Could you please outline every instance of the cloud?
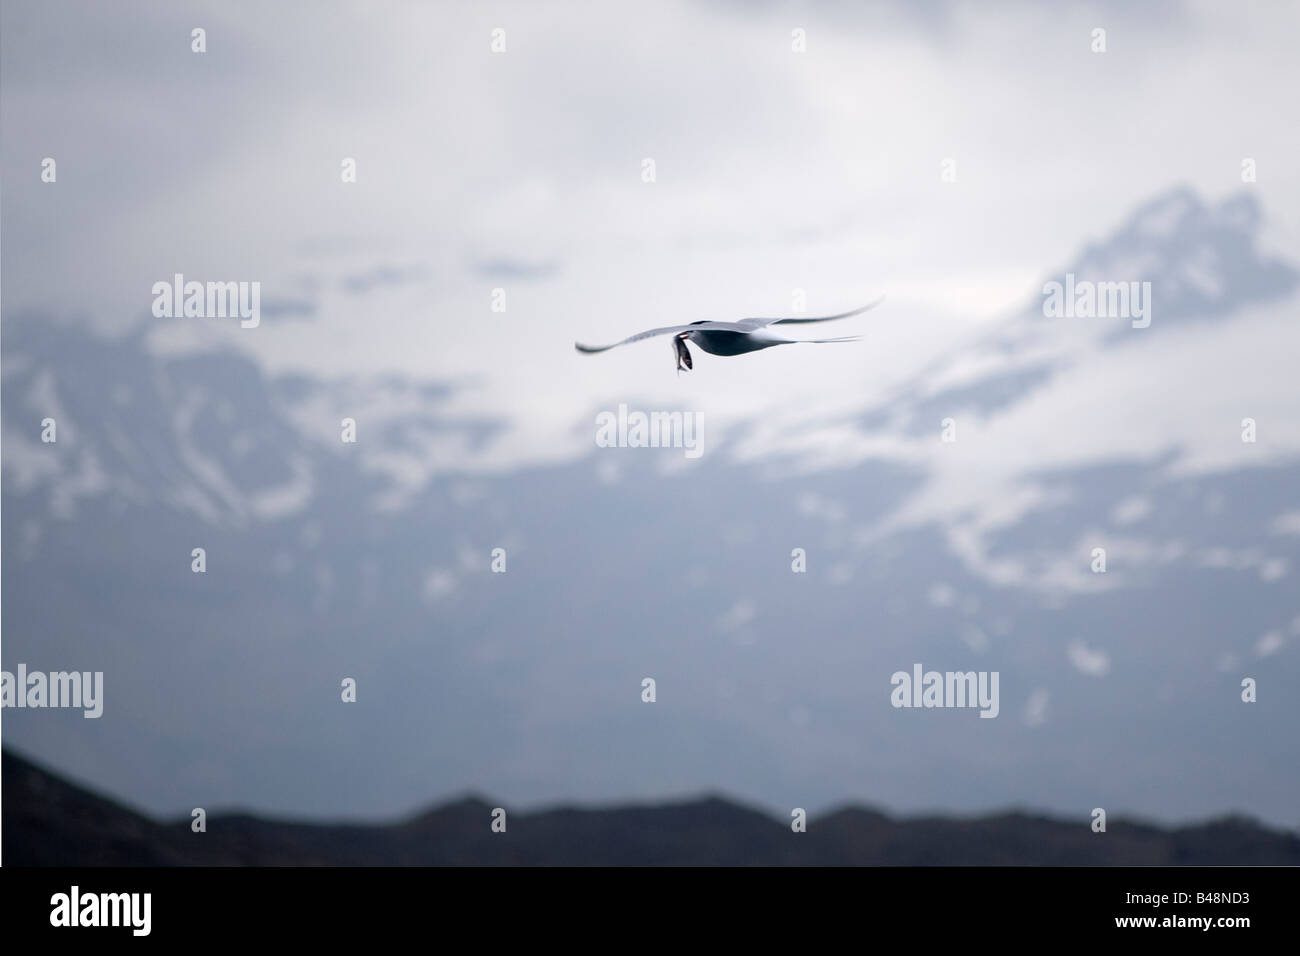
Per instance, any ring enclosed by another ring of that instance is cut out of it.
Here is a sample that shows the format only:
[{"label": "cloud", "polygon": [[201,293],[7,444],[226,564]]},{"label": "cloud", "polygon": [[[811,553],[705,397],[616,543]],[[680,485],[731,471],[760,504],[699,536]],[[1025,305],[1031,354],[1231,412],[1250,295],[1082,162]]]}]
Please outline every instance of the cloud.
[{"label": "cloud", "polygon": [[755,608],[752,602],[746,599],[740,599],[731,608],[718,619],[718,628],[724,632],[730,632],[740,629],[752,622],[755,617]]},{"label": "cloud", "polygon": [[1150,514],[1151,510],[1151,503],[1147,498],[1139,496],[1132,496],[1118,503],[1112,513],[1112,518],[1116,524],[1123,526],[1138,522]]},{"label": "cloud", "polygon": [[1048,705],[1050,698],[1050,692],[1044,688],[1040,688],[1033,691],[1027,700],[1023,715],[1023,722],[1030,727],[1038,727],[1046,724],[1048,713]]},{"label": "cloud", "polygon": [[1273,521],[1270,527],[1271,533],[1277,535],[1300,535],[1300,510],[1296,511],[1289,511],[1278,515]]},{"label": "cloud", "polygon": [[427,603],[435,603],[444,599],[455,593],[460,585],[457,575],[449,569],[434,567],[426,573],[422,594]]},{"label": "cloud", "polygon": [[1258,657],[1267,657],[1273,655],[1285,645],[1286,641],[1285,637],[1280,630],[1272,630],[1261,636],[1256,643],[1255,650]]},{"label": "cloud", "polygon": [[548,278],[558,273],[559,269],[557,263],[550,261],[535,262],[508,258],[487,258],[474,262],[473,268],[476,273],[489,279],[508,280],[535,281]]},{"label": "cloud", "polygon": [[425,276],[425,271],[419,267],[400,267],[389,265],[380,265],[368,270],[343,276],[339,281],[343,290],[352,295],[365,295],[377,289],[398,286],[417,281]]},{"label": "cloud", "polygon": [[1072,665],[1082,673],[1092,676],[1105,676],[1110,670],[1110,657],[1104,650],[1090,648],[1081,641],[1076,641],[1070,643],[1067,648],[1067,655]]}]

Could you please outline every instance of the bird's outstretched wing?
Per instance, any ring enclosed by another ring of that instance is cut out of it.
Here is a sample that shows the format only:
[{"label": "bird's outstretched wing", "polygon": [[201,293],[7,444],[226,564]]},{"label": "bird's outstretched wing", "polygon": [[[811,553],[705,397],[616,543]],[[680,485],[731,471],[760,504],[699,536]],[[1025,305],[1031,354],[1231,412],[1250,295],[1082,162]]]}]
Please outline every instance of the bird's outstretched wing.
[{"label": "bird's outstretched wing", "polygon": [[811,323],[835,320],[851,317],[865,312],[881,303],[884,297],[882,296],[862,307],[838,314],[815,317],[779,317],[775,318],[759,317],[741,319],[735,324],[751,331],[775,324]]},{"label": "bird's outstretched wing", "polygon": [[690,326],[679,325],[652,329],[636,334],[617,342],[608,345],[598,346],[585,345],[581,343],[575,342],[575,347],[578,351],[586,353],[597,353],[622,345],[632,343],[644,339],[664,334],[675,333],[686,330]]},{"label": "bird's outstretched wing", "polygon": [[824,322],[858,315],[883,302],[883,296],[862,307],[839,314],[816,317],[802,317],[748,318],[735,322],[699,321],[690,324],[662,327],[645,331],[608,345],[593,346],[575,342],[576,350],[586,353],[598,353],[622,345],[665,334],[675,334],[687,331],[711,331],[747,333],[775,324]]},{"label": "bird's outstretched wing", "polygon": [[741,327],[740,323],[729,323],[702,321],[689,324],[663,327],[645,331],[608,345],[598,346],[593,346],[575,342],[575,347],[578,351],[586,353],[598,353],[622,345],[661,335],[678,333],[690,330],[699,331],[723,331],[742,332],[748,330]]}]

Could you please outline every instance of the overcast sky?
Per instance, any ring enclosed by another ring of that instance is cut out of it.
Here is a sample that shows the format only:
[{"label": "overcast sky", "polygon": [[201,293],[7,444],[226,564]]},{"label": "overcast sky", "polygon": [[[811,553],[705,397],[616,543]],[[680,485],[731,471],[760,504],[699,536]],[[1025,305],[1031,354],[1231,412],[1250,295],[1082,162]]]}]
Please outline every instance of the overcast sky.
[{"label": "overcast sky", "polygon": [[[934,455],[879,436],[857,439],[827,422],[880,400],[937,356],[959,355],[993,323],[1037,300],[1043,279],[1060,273],[1089,241],[1106,238],[1142,200],[1183,183],[1212,203],[1241,190],[1241,159],[1255,159],[1263,251],[1300,260],[1300,130],[1286,118],[1300,74],[1290,47],[1300,16],[1294,5],[1092,5],[663,3],[649,16],[623,4],[392,4],[377,16],[372,5],[200,4],[180,7],[47,3],[6,5],[4,50],[5,308],[11,316],[28,308],[113,330],[144,327],[159,352],[235,347],[274,370],[347,378],[389,372],[464,384],[448,413],[506,419],[512,425],[486,444],[403,464],[413,485],[441,469],[494,471],[590,453],[590,416],[625,401],[705,412],[714,448],[746,422],[764,421],[738,454],[797,450],[809,466],[870,454]],[[664,340],[594,357],[575,354],[572,341],[607,342],[658,324],[789,313],[795,289],[805,290],[809,313],[842,310],[883,294],[887,303],[842,332],[868,332],[863,344],[832,349],[772,350],[736,362],[700,356],[697,375],[675,376]],[[1193,416],[1149,420],[1150,435],[1117,436],[1105,418],[1126,406],[1101,402],[1092,443],[1054,429],[1061,403],[1041,402],[1007,425],[1024,454],[1090,459],[1119,441],[1146,455],[1181,441]],[[179,272],[196,279],[261,280],[267,316],[256,330],[218,321],[151,318],[152,284]],[[993,471],[1018,468],[1002,442],[983,442]],[[59,162],[56,188],[38,181],[45,155]],[[1133,388],[1162,372],[1137,358]],[[207,53],[190,52],[192,27],[207,30]],[[341,182],[345,157],[357,160],[357,183]],[[1268,386],[1247,370],[1226,385]],[[505,289],[506,312],[491,311],[492,289]],[[805,30],[806,53],[792,52],[793,30]],[[1105,29],[1106,53],[1093,53],[1095,28]],[[505,53],[490,49],[496,28],[505,30]],[[955,161],[955,183],[941,180],[944,159]],[[654,159],[656,182],[643,182],[644,159]],[[364,408],[371,421],[386,413],[381,401]]]},{"label": "overcast sky", "polygon": [[[594,360],[572,353],[572,340],[607,341],[664,322],[788,312],[793,288],[806,289],[809,311],[842,309],[884,293],[889,305],[869,319],[870,345],[815,359],[764,356],[707,371],[736,411],[770,399],[768,359],[779,362],[785,401],[846,379],[882,384],[906,371],[910,356],[943,346],[1034,296],[1045,272],[1115,226],[1138,201],[1179,182],[1214,200],[1240,188],[1240,159],[1256,158],[1270,241],[1293,254],[1300,246],[1299,130],[1286,117],[1298,70],[1291,47],[1300,13],[1293,5],[1130,5],[842,4],[658,3],[652,17],[632,5],[591,3],[366,5],[52,3],[5,5],[6,308],[40,307],[117,329],[148,321],[151,284],[178,271],[197,278],[260,279],[267,300],[311,305],[311,315],[288,312],[252,331],[206,322],[153,323],[157,348],[240,347],[272,366],[334,375],[386,370],[482,383],[465,401],[528,419],[551,448],[577,408],[634,377],[651,398],[669,400],[694,387],[670,375],[665,342]],[[500,459],[546,453],[513,435],[493,451]],[[58,190],[41,188],[40,160],[57,158]],[[191,27],[207,29],[207,53],[190,53]],[[507,313],[489,311],[492,288],[507,289]],[[357,159],[358,182],[341,183],[342,158]],[[506,53],[491,53],[491,30],[505,29]],[[1106,29],[1106,53],[1090,52],[1095,27]],[[806,30],[807,53],[792,53],[792,30]],[[955,159],[956,182],[940,181],[943,159]],[[655,159],[657,182],[641,181],[644,158]]]}]

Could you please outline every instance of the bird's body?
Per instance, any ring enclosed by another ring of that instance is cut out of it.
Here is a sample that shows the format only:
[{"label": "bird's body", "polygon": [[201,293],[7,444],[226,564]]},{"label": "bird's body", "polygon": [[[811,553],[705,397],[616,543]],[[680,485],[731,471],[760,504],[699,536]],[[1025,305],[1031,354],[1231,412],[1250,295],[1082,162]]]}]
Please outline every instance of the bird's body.
[{"label": "bird's body", "polygon": [[689,341],[708,353],[723,356],[734,356],[783,344],[844,342],[856,340],[859,336],[851,336],[823,339],[794,339],[783,335],[770,327],[777,324],[830,321],[859,314],[878,304],[880,299],[854,311],[827,316],[802,318],[748,318],[733,322],[699,321],[683,325],[657,328],[631,336],[619,342],[604,346],[590,346],[575,342],[575,347],[579,352],[590,353],[601,352],[617,346],[664,334],[672,334],[678,370],[693,368],[693,362],[684,342]]},{"label": "bird's body", "polygon": [[686,337],[692,342],[708,353],[727,356],[743,354],[776,345],[794,341],[763,328],[748,332],[713,329],[685,333]]}]

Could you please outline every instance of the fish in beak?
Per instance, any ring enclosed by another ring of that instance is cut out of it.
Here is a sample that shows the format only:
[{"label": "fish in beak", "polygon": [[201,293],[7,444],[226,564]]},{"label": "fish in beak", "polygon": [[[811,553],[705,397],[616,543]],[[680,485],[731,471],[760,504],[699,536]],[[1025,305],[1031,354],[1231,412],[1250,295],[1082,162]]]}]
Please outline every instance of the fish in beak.
[{"label": "fish in beak", "polygon": [[693,363],[691,355],[686,346],[686,335],[682,334],[672,338],[674,345],[676,360],[676,368],[679,373],[683,368],[689,371],[693,368]]}]

